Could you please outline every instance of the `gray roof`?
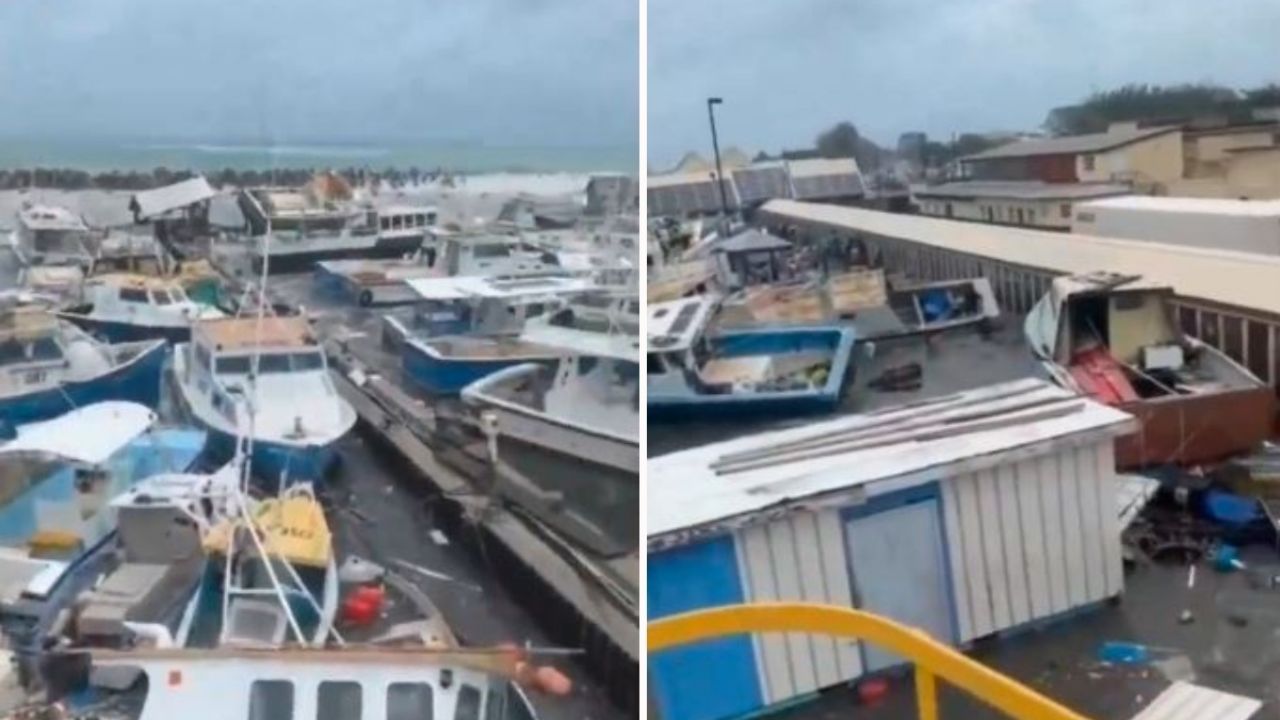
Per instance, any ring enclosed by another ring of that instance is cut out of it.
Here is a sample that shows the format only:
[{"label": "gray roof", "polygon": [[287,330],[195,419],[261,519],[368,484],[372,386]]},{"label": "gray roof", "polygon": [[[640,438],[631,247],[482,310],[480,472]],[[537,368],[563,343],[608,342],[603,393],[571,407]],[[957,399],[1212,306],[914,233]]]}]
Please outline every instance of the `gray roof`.
[{"label": "gray roof", "polygon": [[[721,197],[714,180],[704,176],[688,175],[687,181],[673,182],[650,183],[647,192],[649,213],[653,216],[718,212],[721,208]],[[725,198],[730,209],[734,209],[739,205],[735,186],[731,179],[725,179],[724,184]]]},{"label": "gray roof", "polygon": [[1080,199],[1132,194],[1132,189],[1128,185],[1107,183],[1047,183],[1039,181],[979,181],[975,180],[946,183],[938,185],[913,187],[911,193],[917,197],[936,198],[997,198],[1031,200]]},{"label": "gray roof", "polygon": [[730,252],[738,252],[780,250],[790,248],[792,243],[754,228],[737,234],[722,241],[716,245],[715,249]]},{"label": "gray roof", "polygon": [[731,176],[737,188],[740,200],[744,203],[751,203],[777,199],[792,198],[792,192],[787,169],[783,164],[762,164],[734,169]]},{"label": "gray roof", "polygon": [[1042,155],[1091,153],[1105,151],[1131,143],[1178,130],[1176,126],[1141,128],[1118,128],[1108,132],[1050,138],[1019,140],[982,152],[960,158],[961,162]]}]

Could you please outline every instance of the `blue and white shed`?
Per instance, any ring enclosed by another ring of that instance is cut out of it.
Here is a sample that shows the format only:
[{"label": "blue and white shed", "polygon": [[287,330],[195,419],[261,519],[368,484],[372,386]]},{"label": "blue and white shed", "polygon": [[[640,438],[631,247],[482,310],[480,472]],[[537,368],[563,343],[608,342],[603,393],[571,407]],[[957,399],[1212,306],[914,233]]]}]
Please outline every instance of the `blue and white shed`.
[{"label": "blue and white shed", "polygon": [[[650,619],[722,604],[784,600],[817,602],[863,608],[926,630],[955,646],[1117,596],[1123,585],[1113,438],[1134,429],[1131,416],[1039,380],[1020,380],[905,406],[741,438],[654,458],[648,463],[648,612]],[[734,637],[663,652],[650,659],[651,693],[664,720],[714,720],[744,715],[902,662],[878,649],[820,636],[778,634]]]}]

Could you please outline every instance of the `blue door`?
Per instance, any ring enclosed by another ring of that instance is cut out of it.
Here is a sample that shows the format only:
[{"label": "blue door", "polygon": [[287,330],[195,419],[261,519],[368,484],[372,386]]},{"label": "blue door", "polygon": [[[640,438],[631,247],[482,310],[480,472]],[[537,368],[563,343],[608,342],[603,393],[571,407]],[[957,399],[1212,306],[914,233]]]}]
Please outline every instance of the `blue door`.
[{"label": "blue door", "polygon": [[[663,720],[713,720],[740,715],[761,708],[762,701],[752,642],[744,635],[680,647],[650,655],[651,692],[656,696]],[[740,603],[744,601],[733,540],[727,536],[648,555],[648,612],[651,620],[697,609]]]}]

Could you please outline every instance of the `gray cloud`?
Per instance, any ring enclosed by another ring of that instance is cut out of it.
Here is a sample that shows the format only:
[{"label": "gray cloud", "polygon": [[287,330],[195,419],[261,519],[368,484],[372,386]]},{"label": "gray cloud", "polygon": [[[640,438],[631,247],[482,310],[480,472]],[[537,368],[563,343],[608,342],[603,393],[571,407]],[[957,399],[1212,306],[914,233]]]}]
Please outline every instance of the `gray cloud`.
[{"label": "gray cloud", "polygon": [[87,134],[196,138],[363,139],[384,137],[479,140],[494,144],[633,144],[637,135],[637,5],[635,0],[473,0],[446,2],[423,0],[273,0],[264,3],[211,0],[11,0],[0,7],[0,133]]},{"label": "gray cloud", "polygon": [[1181,0],[760,0],[751,3],[731,0],[649,0],[648,137],[650,160],[658,167],[670,164],[685,150],[710,148],[703,101],[707,95],[722,95],[726,103],[717,115],[723,142],[752,150],[807,145],[821,129],[846,118],[879,142],[894,142],[899,132],[918,129],[938,137],[969,130],[1035,128],[1051,107],[1075,101],[1094,91],[1133,82],[1170,83],[1206,80],[1240,87],[1280,80],[1280,4],[1274,0],[1235,0],[1223,3]]}]

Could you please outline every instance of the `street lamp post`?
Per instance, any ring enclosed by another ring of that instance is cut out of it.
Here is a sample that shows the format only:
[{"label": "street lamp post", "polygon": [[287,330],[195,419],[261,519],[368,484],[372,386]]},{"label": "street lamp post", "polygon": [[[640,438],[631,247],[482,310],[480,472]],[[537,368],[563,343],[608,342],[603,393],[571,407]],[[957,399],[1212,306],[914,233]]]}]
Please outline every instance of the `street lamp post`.
[{"label": "street lamp post", "polygon": [[723,217],[727,218],[729,214],[726,194],[724,185],[723,177],[714,112],[714,106],[723,103],[722,97],[708,97],[707,104],[716,168],[716,179],[721,201]]}]

